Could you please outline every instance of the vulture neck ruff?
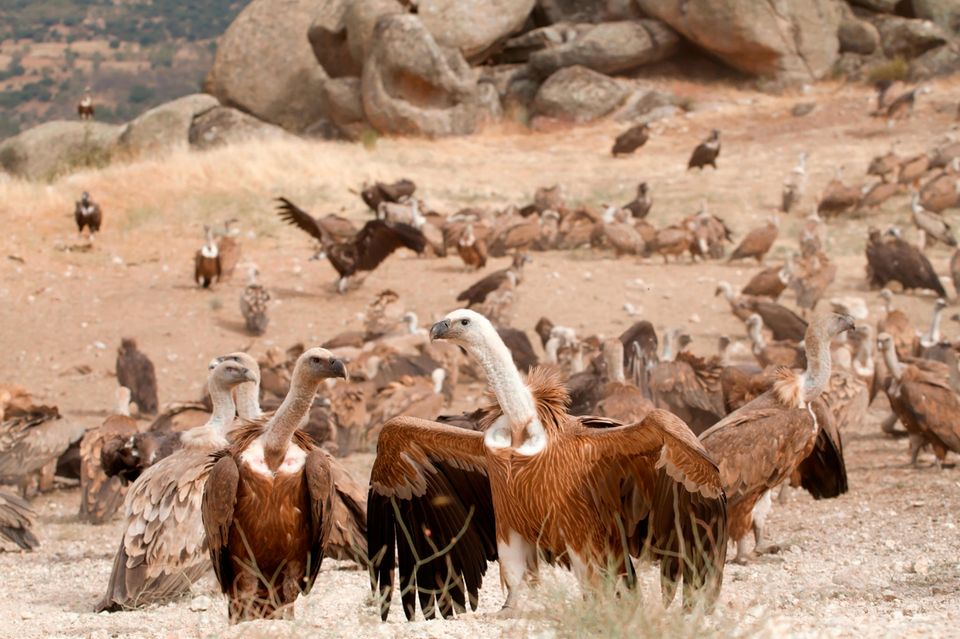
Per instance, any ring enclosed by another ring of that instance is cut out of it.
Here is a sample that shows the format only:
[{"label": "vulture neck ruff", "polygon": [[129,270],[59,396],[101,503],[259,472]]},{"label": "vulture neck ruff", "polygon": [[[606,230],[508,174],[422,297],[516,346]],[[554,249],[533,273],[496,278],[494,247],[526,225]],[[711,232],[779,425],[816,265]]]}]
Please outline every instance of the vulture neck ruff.
[{"label": "vulture neck ruff", "polygon": [[[513,448],[516,453],[531,456],[542,452],[546,445],[546,433],[537,416],[535,403],[532,394],[522,378],[513,361],[511,353],[488,320],[481,323],[480,340],[471,341],[466,346],[484,370],[489,384],[497,399],[503,414],[486,432],[484,438],[486,446],[491,449]],[[518,444],[518,440],[525,430],[528,436]]]}]

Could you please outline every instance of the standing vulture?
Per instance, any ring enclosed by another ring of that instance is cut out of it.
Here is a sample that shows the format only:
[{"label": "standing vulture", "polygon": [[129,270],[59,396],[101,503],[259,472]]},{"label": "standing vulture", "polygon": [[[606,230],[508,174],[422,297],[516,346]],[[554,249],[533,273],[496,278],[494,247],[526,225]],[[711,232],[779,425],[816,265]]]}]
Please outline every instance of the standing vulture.
[{"label": "standing vulture", "polygon": [[76,202],[74,215],[78,230],[78,234],[82,236],[83,231],[86,226],[90,241],[92,242],[95,234],[99,232],[102,221],[102,212],[100,206],[91,200],[89,193],[84,191],[81,196],[80,200]]},{"label": "standing vulture", "polygon": [[652,207],[653,202],[649,190],[648,184],[645,181],[638,184],[635,198],[623,206],[624,209],[628,210],[633,218],[638,219],[646,218]]},{"label": "standing vulture", "polygon": [[769,252],[778,236],[779,228],[779,219],[772,215],[767,224],[762,227],[755,228],[748,232],[730,256],[728,262],[739,259],[755,258],[759,263],[763,263],[765,256]]},{"label": "standing vulture", "polygon": [[210,375],[209,387],[214,410],[207,423],[184,433],[182,448],[148,468],[130,487],[125,502],[125,525],[106,592],[95,611],[114,611],[168,601],[188,591],[192,583],[202,577],[209,568],[200,510],[204,484],[209,474],[211,455],[228,444],[226,436],[234,420],[236,410],[231,390],[245,383],[259,385],[258,373],[234,361],[226,361],[217,365]]},{"label": "standing vulture", "polygon": [[122,338],[116,361],[116,371],[117,381],[119,385],[130,389],[132,400],[141,414],[156,414],[158,410],[158,396],[156,375],[153,363],[143,352],[139,351],[135,339],[131,338]]},{"label": "standing vulture", "polygon": [[723,294],[730,306],[732,311],[741,321],[746,322],[752,313],[757,313],[762,319],[765,326],[772,331],[774,340],[791,340],[797,342],[803,340],[807,327],[807,322],[795,313],[781,304],[747,296],[736,297],[730,284],[724,281],[719,281],[715,295]]},{"label": "standing vulture", "polygon": [[769,507],[769,493],[799,470],[803,476],[803,485],[817,498],[835,497],[847,491],[847,484],[841,444],[831,438],[832,414],[819,396],[827,386],[831,373],[830,340],[840,333],[854,328],[853,318],[845,315],[829,314],[812,323],[806,334],[807,371],[795,371],[784,368],[778,369],[773,388],[727,416],[700,436],[703,445],[718,461],[723,486],[729,500],[729,536],[738,543],[736,561],[742,563],[747,560],[746,536],[753,529],[757,553],[774,549],[764,543],[764,523]]},{"label": "standing vulture", "polygon": [[90,120],[94,119],[95,111],[95,107],[91,95],[87,91],[77,105],[77,111],[78,115],[81,120]]},{"label": "standing vulture", "polygon": [[720,133],[717,129],[713,129],[709,137],[695,148],[688,162],[688,169],[695,168],[703,169],[705,166],[709,165],[716,169],[716,160],[720,152]]},{"label": "standing vulture", "polygon": [[351,240],[338,240],[325,230],[323,222],[304,211],[285,198],[279,198],[280,203],[279,214],[281,219],[296,226],[320,241],[322,249],[317,255],[325,254],[339,275],[337,288],[340,293],[346,292],[349,278],[361,271],[372,271],[391,254],[397,249],[405,247],[419,254],[423,253],[426,246],[426,239],[421,231],[408,224],[383,220],[372,220],[367,222]]},{"label": "standing vulture", "polygon": [[227,594],[230,622],[262,618],[293,618],[293,604],[301,591],[308,594],[318,574],[333,523],[334,484],[329,454],[319,448],[298,428],[311,406],[319,384],[326,378],[346,378],[345,364],[323,348],[310,348],[298,358],[287,397],[272,417],[247,423],[235,433],[230,446],[216,454],[203,492],[202,519],[213,567],[222,591]]},{"label": "standing vulture", "polygon": [[501,269],[489,274],[476,282],[457,296],[457,301],[466,301],[469,308],[483,303],[490,294],[499,289],[510,279],[512,273],[517,283],[521,282],[524,265],[531,260],[526,254],[518,253],[513,256],[511,266],[505,269]]},{"label": "standing vulture", "polygon": [[939,297],[947,298],[947,294],[929,260],[921,250],[902,239],[894,232],[889,239],[882,238],[878,229],[870,229],[866,249],[868,281],[872,288],[883,288],[891,281],[899,281],[905,290],[916,289],[926,289],[934,291]]},{"label": "standing vulture", "polygon": [[466,266],[478,270],[486,267],[487,257],[486,245],[484,241],[476,236],[474,232],[474,224],[468,221],[463,232],[457,241],[457,247],[458,253]]},{"label": "standing vulture", "polygon": [[913,220],[920,232],[919,250],[925,250],[929,238],[933,240],[930,244],[940,242],[955,248],[958,244],[951,225],[944,216],[927,210],[920,204],[920,197],[918,192],[914,191],[911,196],[911,212]]},{"label": "standing vulture", "polygon": [[885,107],[885,114],[888,120],[896,120],[908,118],[912,115],[917,96],[931,92],[930,87],[918,87],[904,93],[893,100]]},{"label": "standing vulture", "polygon": [[194,267],[194,282],[204,288],[209,288],[213,282],[221,279],[222,270],[219,245],[214,241],[211,227],[204,225],[206,240],[203,246],[195,252]]},{"label": "standing vulture", "polygon": [[244,318],[246,329],[252,335],[258,336],[264,333],[269,322],[267,312],[270,299],[270,294],[258,281],[259,270],[251,264],[248,270],[248,283],[241,295],[240,304],[241,313]]},{"label": "standing vulture", "polygon": [[878,337],[878,347],[881,351],[892,378],[886,390],[891,407],[910,435],[911,464],[916,465],[920,448],[924,445],[931,445],[935,453],[937,468],[941,467],[948,451],[960,454],[960,398],[951,385],[949,376],[940,375],[914,365],[901,363],[898,359],[892,337],[881,333]]},{"label": "standing vulture", "polygon": [[[685,605],[692,605],[695,596],[709,605],[719,595],[726,550],[726,508],[717,468],[684,423],[666,411],[654,410],[643,421],[628,425],[601,417],[574,417],[567,413],[568,396],[556,372],[536,367],[524,380],[492,325],[480,314],[461,308],[431,327],[431,338],[447,340],[466,349],[484,369],[497,403],[487,417],[484,432],[470,431],[430,421],[401,417],[388,421],[381,432],[371,476],[368,506],[368,548],[374,589],[380,598],[382,619],[386,620],[393,591],[399,592],[407,619],[413,619],[418,601],[426,618],[465,611],[467,600],[475,610],[487,562],[498,558],[507,593],[504,614],[516,612],[525,576],[535,577],[539,555],[574,571],[583,588],[599,586],[607,570],[623,576],[628,587],[637,584],[631,557],[646,553],[660,561],[663,596],[668,603],[683,579]],[[451,546],[453,551],[434,555],[435,550]]]},{"label": "standing vulture", "polygon": [[623,133],[617,136],[612,149],[612,155],[615,157],[622,155],[628,155],[645,145],[649,139],[650,131],[649,126],[645,123],[632,127]]},{"label": "standing vulture", "polygon": [[781,211],[788,214],[793,208],[803,197],[806,185],[806,177],[805,165],[807,157],[807,152],[802,152],[795,167],[785,181],[782,190],[781,207]]}]

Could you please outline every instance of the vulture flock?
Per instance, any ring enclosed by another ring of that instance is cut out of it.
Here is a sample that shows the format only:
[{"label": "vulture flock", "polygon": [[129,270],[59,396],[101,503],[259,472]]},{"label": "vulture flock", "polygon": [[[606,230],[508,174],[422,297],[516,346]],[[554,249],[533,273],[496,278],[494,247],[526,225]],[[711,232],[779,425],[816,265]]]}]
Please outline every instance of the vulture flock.
[{"label": "vulture flock", "polygon": [[[337,273],[336,290],[345,295],[395,252],[460,259],[466,271],[485,271],[489,260],[503,257],[504,267],[479,276],[425,324],[394,290],[378,291],[354,326],[316,346],[271,347],[258,360],[244,351],[217,355],[207,365],[204,397],[160,405],[156,369],[131,337],[119,341],[116,406],[98,428],[79,429],[19,386],[0,386],[0,481],[12,488],[0,494],[0,536],[28,551],[39,545],[29,498],[53,485],[55,475],[80,481],[79,518],[92,524],[122,521],[110,577],[95,610],[113,612],[170,602],[212,570],[226,600],[229,621],[293,618],[295,602],[319,581],[324,557],[351,562],[366,570],[383,620],[397,595],[407,619],[449,617],[477,607],[490,561],[499,561],[506,616],[523,609],[525,582],[536,580],[540,561],[570,569],[584,588],[599,586],[612,569],[625,588],[637,587],[639,557],[659,563],[662,596],[668,604],[682,585],[682,606],[713,605],[720,593],[730,541],[740,564],[780,549],[765,529],[777,496],[796,486],[818,499],[835,498],[849,491],[843,439],[861,423],[877,395],[886,395],[891,409],[881,435],[908,440],[903,456],[916,466],[921,450],[931,449],[938,467],[960,451],[960,344],[943,337],[942,320],[949,296],[926,253],[938,246],[958,246],[944,212],[960,204],[960,141],[952,138],[923,154],[901,156],[895,148],[869,163],[864,184],[847,184],[839,170],[805,216],[807,154],[802,154],[782,185],[781,210],[739,238],[703,201],[697,211],[659,229],[646,220],[654,204],[651,184],[641,181],[633,199],[620,205],[571,206],[558,186],[538,189],[531,203],[494,212],[472,207],[446,216],[430,208],[410,179],[364,186],[358,194],[373,216],[360,226],[339,214],[314,215],[281,196],[274,214],[312,238],[315,259],[328,259]],[[736,352],[737,336],[724,336],[707,357],[690,352],[691,337],[680,327],[661,330],[640,318],[619,336],[585,334],[542,317],[529,335],[513,318],[516,301],[531,278],[528,266],[536,252],[585,248],[639,257],[730,263],[757,269],[743,288],[719,281],[716,302],[742,322],[746,348]],[[839,216],[868,216],[888,198],[898,198],[920,242],[894,227],[867,230],[865,286],[882,290],[883,314],[870,322],[862,299],[826,297],[838,271],[828,252],[828,223]],[[208,228],[193,261],[197,287],[217,287],[242,263],[248,279],[239,304],[249,334],[266,334],[271,295],[259,281],[259,268],[243,256],[233,220]],[[930,325],[916,328],[897,306],[897,292],[932,291]],[[889,99],[893,87],[879,86],[877,117],[908,118],[920,89]],[[693,151],[686,169],[719,167],[721,133],[714,129]],[[778,263],[770,261],[784,218],[800,219],[795,250]],[[101,210],[85,192],[76,209],[77,226],[92,238],[103,222]],[[636,153],[656,134],[646,125],[616,137],[614,156]],[[376,454],[366,490],[340,460],[358,450]],[[448,409],[464,383],[483,384],[488,394],[461,414]],[[960,295],[959,252],[950,262],[955,291]]]}]

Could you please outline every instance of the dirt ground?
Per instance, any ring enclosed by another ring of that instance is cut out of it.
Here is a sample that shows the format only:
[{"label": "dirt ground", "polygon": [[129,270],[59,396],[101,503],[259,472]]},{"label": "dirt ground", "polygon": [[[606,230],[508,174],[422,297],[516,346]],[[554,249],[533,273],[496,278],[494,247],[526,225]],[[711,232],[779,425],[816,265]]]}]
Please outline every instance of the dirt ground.
[{"label": "dirt ground", "polygon": [[[740,235],[776,210],[783,180],[802,150],[810,152],[805,214],[837,167],[846,167],[845,181],[861,183],[869,159],[899,141],[902,155],[926,151],[952,127],[960,84],[945,81],[922,99],[912,120],[891,128],[867,116],[873,95],[862,87],[822,84],[806,95],[769,96],[722,86],[670,85],[700,105],[693,112],[656,125],[653,140],[635,157],[613,160],[607,151],[620,126],[613,123],[535,133],[505,127],[466,139],[432,141],[381,138],[372,149],[341,143],[285,141],[257,143],[201,154],[181,153],[69,176],[47,186],[0,179],[0,344],[0,382],[22,383],[42,401],[57,404],[65,418],[96,427],[113,407],[115,351],[121,336],[134,336],[157,365],[161,403],[198,397],[211,356],[245,347],[257,356],[272,345],[313,344],[353,326],[376,291],[392,287],[425,324],[455,308],[455,295],[477,278],[454,257],[440,260],[397,254],[345,296],[335,294],[330,264],[308,260],[313,248],[305,234],[276,222],[271,198],[284,194],[316,214],[340,210],[357,221],[367,216],[352,189],[371,179],[413,178],[433,209],[451,213],[462,207],[526,204],[537,186],[561,183],[572,201],[626,203],[641,179],[649,181],[655,202],[651,220],[659,226],[694,212],[701,198]],[[923,468],[909,469],[906,442],[881,436],[878,424],[888,410],[881,396],[864,424],[844,434],[850,492],[838,499],[815,502],[805,493],[795,493],[769,517],[769,532],[786,550],[745,567],[728,564],[719,610],[707,626],[722,634],[745,636],[956,636],[960,623],[960,470],[931,468],[932,456],[922,456]],[[68,488],[37,498],[39,550],[31,554],[0,551],[0,637],[362,636],[451,637],[588,636],[560,619],[563,607],[587,607],[569,574],[547,571],[541,593],[526,620],[504,622],[490,617],[503,601],[495,565],[490,568],[478,612],[454,621],[405,622],[396,604],[388,625],[377,621],[365,573],[332,562],[325,566],[312,595],[299,602],[296,623],[260,622],[230,629],[212,578],[198,584],[195,596],[162,607],[109,615],[89,612],[105,587],[120,530],[119,520],[97,528],[77,522],[78,491]],[[694,335],[693,351],[710,355],[721,333],[743,340],[745,330],[714,291],[720,279],[742,286],[757,268],[752,264],[663,264],[659,258],[639,261],[585,250],[534,254],[518,294],[514,325],[531,331],[541,314],[586,334],[616,335],[635,320],[623,310],[627,301],[660,330],[680,325]],[[202,223],[239,218],[244,255],[255,261],[274,299],[269,330],[260,340],[244,335],[238,306],[243,274],[206,292],[191,285],[193,254],[202,242]],[[901,224],[913,238],[906,197],[898,197],[869,219],[831,221],[829,253],[841,267],[828,297],[853,296],[866,300],[874,323],[882,307],[878,295],[865,287],[863,249],[867,224]],[[104,208],[104,229],[92,251],[77,250],[71,202],[86,188]],[[724,134],[719,171],[684,173],[688,152],[714,126]],[[920,326],[928,323],[933,297],[898,294],[896,301]],[[773,258],[793,252],[802,213],[784,220]],[[347,461],[360,479],[370,470],[371,455],[354,455]],[[470,408],[481,388],[464,388],[451,410]],[[813,100],[818,108],[802,119],[789,115],[793,103]],[[946,275],[949,252],[939,247],[931,255],[939,272]],[[644,586],[656,587],[655,572],[647,570]],[[491,261],[486,271],[504,267],[504,259]]]}]

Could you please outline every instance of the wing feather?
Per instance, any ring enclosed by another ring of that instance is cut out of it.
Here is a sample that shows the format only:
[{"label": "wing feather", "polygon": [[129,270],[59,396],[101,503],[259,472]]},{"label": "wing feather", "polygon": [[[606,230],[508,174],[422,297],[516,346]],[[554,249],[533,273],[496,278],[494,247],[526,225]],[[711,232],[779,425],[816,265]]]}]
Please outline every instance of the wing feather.
[{"label": "wing feather", "polygon": [[381,617],[386,620],[394,587],[394,573],[399,565],[399,586],[404,612],[409,620],[414,616],[418,598],[425,617],[432,618],[437,607],[444,618],[464,608],[467,601],[475,608],[487,562],[497,559],[492,498],[486,473],[483,434],[416,418],[400,417],[387,422],[380,433],[368,500],[368,556],[370,560],[372,585],[381,597]]},{"label": "wing feather", "polygon": [[289,200],[283,197],[279,197],[278,215],[284,221],[297,227],[322,242],[324,241],[324,236],[322,227],[314,217],[305,211],[301,209]]}]

